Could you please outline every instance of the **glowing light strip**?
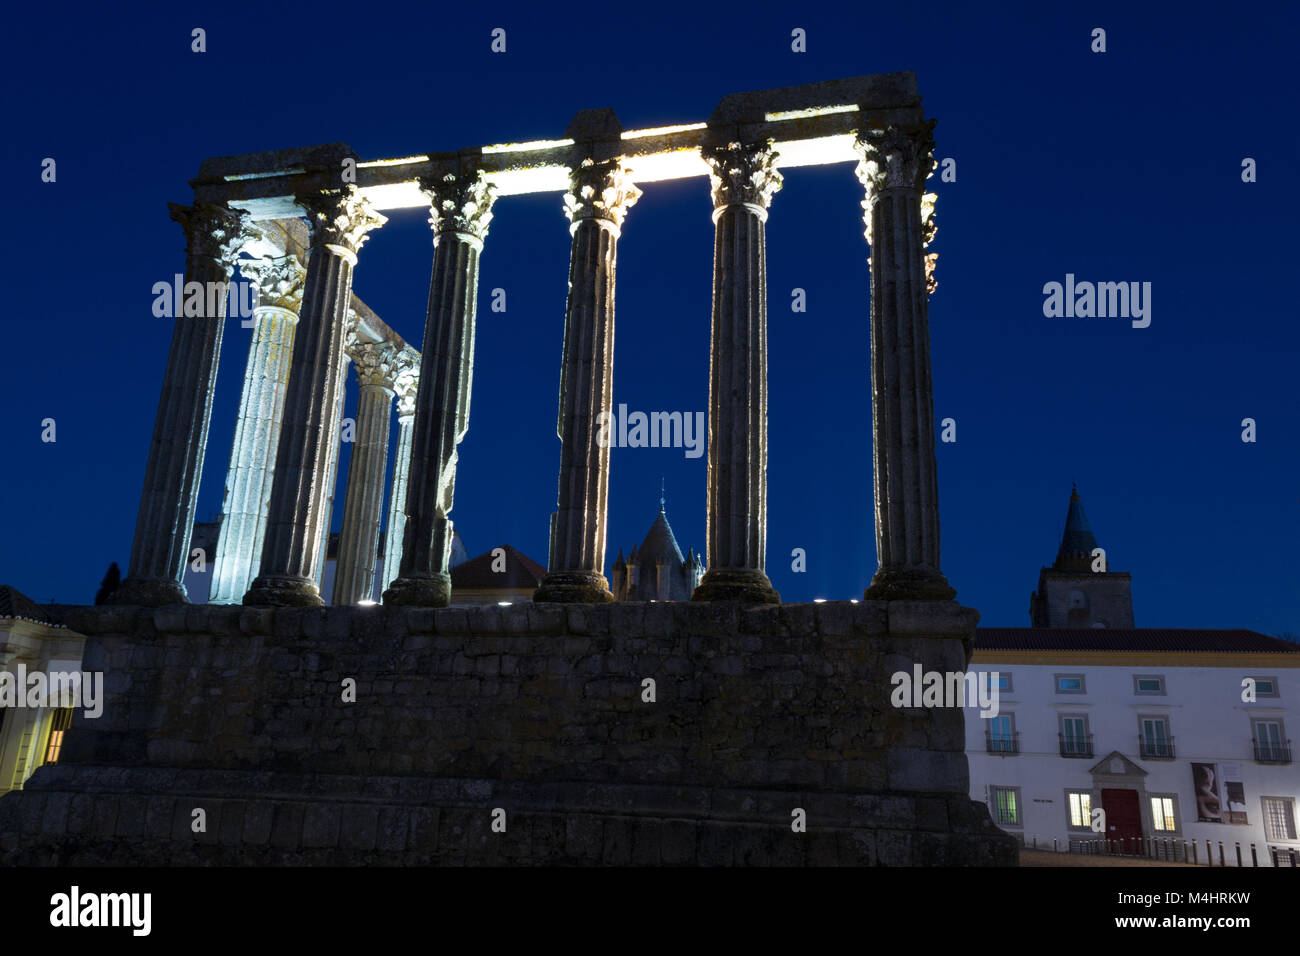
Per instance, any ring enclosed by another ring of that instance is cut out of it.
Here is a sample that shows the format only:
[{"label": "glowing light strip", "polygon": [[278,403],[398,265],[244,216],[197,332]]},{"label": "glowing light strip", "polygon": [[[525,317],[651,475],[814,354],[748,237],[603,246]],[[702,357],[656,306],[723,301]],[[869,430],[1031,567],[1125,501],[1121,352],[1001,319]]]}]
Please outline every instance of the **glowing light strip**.
[{"label": "glowing light strip", "polygon": [[427,162],[430,156],[424,155],[410,157],[391,159],[384,159],[362,162],[358,163],[358,168],[373,168],[402,165],[412,163]]},{"label": "glowing light strip", "polygon": [[286,175],[301,174],[306,172],[305,168],[297,167],[284,169],[267,172],[259,172],[227,175],[222,178],[228,182],[269,178],[273,178]]},{"label": "glowing light strip", "polygon": [[621,134],[621,138],[625,140],[655,136],[667,135],[675,133],[699,130],[707,128],[707,123],[677,125],[630,131],[626,131]]},{"label": "glowing light strip", "polygon": [[833,106],[794,110],[769,113],[765,113],[765,121],[769,122],[811,118],[839,113],[849,113],[858,111],[859,107],[855,105],[841,105]]},{"label": "glowing light strip", "polygon": [[522,143],[499,144],[482,148],[482,154],[533,151],[574,145],[574,140],[570,139],[537,141]]}]

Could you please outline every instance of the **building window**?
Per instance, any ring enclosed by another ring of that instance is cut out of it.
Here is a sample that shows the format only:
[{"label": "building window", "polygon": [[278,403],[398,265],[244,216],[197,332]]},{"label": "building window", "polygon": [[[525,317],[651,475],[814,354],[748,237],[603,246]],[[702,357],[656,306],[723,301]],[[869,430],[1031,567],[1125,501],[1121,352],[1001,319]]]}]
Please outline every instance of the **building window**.
[{"label": "building window", "polygon": [[[1000,693],[1012,692],[1012,683],[1011,674],[1007,672],[997,672],[996,688]],[[992,672],[986,674],[985,683],[987,689],[991,692],[995,685]]]},{"label": "building window", "polygon": [[995,822],[1003,826],[1021,827],[1022,823],[1019,809],[1020,805],[1020,788],[994,786],[992,790],[992,796],[993,814]]},{"label": "building window", "polygon": [[1091,737],[1088,728],[1088,721],[1086,715],[1076,715],[1064,714],[1059,717],[1058,733],[1061,757],[1089,757],[1093,756]]},{"label": "building window", "polygon": [[1256,761],[1263,763],[1291,763],[1291,749],[1285,735],[1283,724],[1280,719],[1252,719],[1252,734]]},{"label": "building window", "polygon": [[1267,839],[1293,841],[1297,839],[1293,798],[1264,797],[1262,800],[1266,834]]},{"label": "building window", "polygon": [[1170,834],[1178,833],[1178,819],[1176,799],[1176,795],[1155,795],[1150,798],[1151,804],[1153,827],[1157,833]]},{"label": "building window", "polygon": [[1170,732],[1168,718],[1163,716],[1142,716],[1140,720],[1141,731],[1140,740],[1140,751],[1142,759],[1172,759],[1174,755],[1173,738]]},{"label": "building window", "polygon": [[1091,806],[1091,792],[1067,792],[1067,800],[1069,811],[1069,829],[1076,830],[1090,830],[1092,813]]},{"label": "building window", "polygon": [[1260,677],[1256,676],[1251,678],[1255,683],[1254,688],[1256,697],[1276,698],[1280,696],[1278,688],[1278,683],[1275,677]]},{"label": "building window", "polygon": [[1076,693],[1080,694],[1085,693],[1085,684],[1084,675],[1080,674],[1058,674],[1054,676],[1056,693]]},{"label": "building window", "polygon": [[73,710],[72,708],[58,708],[53,711],[51,726],[47,746],[44,763],[49,764],[56,764],[61,751],[65,732],[70,726]]},{"label": "building window", "polygon": [[1134,675],[1134,692],[1138,695],[1166,695],[1164,676],[1151,675]]},{"label": "building window", "polygon": [[1014,728],[1014,713],[1004,713],[995,717],[989,718],[986,733],[987,752],[995,754],[1018,754],[1018,736]]}]

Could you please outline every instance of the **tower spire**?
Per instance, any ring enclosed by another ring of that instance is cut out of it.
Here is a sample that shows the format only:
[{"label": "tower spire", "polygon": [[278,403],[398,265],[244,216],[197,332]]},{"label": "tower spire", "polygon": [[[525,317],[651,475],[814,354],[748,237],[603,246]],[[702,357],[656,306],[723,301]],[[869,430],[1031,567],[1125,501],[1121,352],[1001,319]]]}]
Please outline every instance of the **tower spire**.
[{"label": "tower spire", "polygon": [[661,474],[661,485],[660,508],[660,514],[665,513],[665,504],[664,479]]}]

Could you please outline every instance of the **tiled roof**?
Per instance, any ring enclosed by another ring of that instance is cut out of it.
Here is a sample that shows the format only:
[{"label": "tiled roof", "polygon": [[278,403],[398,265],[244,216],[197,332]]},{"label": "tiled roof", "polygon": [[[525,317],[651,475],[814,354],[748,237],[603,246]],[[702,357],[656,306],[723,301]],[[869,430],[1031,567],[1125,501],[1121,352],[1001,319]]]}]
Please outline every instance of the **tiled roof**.
[{"label": "tiled roof", "polygon": [[1300,645],[1248,630],[1140,628],[978,628],[974,640],[975,650],[1129,651],[1208,652],[1249,652],[1300,653]]},{"label": "tiled roof", "polygon": [[45,612],[34,602],[20,592],[10,586],[0,585],[0,619],[23,619],[52,626],[63,627]]},{"label": "tiled roof", "polygon": [[494,560],[493,551],[489,551],[450,569],[451,582],[453,589],[537,588],[547,570],[530,558],[511,546],[504,544],[505,558],[505,570],[500,572],[494,572],[491,567]]}]

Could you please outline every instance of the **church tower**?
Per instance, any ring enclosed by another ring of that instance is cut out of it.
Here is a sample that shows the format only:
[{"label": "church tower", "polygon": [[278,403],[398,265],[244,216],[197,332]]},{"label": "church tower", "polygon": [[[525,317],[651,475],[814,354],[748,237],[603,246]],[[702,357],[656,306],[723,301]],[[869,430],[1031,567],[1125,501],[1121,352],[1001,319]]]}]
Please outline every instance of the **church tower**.
[{"label": "church tower", "polygon": [[642,542],[634,545],[626,560],[621,549],[612,567],[611,589],[616,601],[689,601],[705,570],[702,561],[692,547],[684,558],[666,517],[664,500],[661,493],[659,513]]},{"label": "church tower", "polygon": [[1041,568],[1037,592],[1031,593],[1030,614],[1032,627],[1111,628],[1134,628],[1130,573],[1093,569],[1100,557],[1093,554],[1099,547],[1075,486],[1071,493],[1063,536],[1054,566]]}]

